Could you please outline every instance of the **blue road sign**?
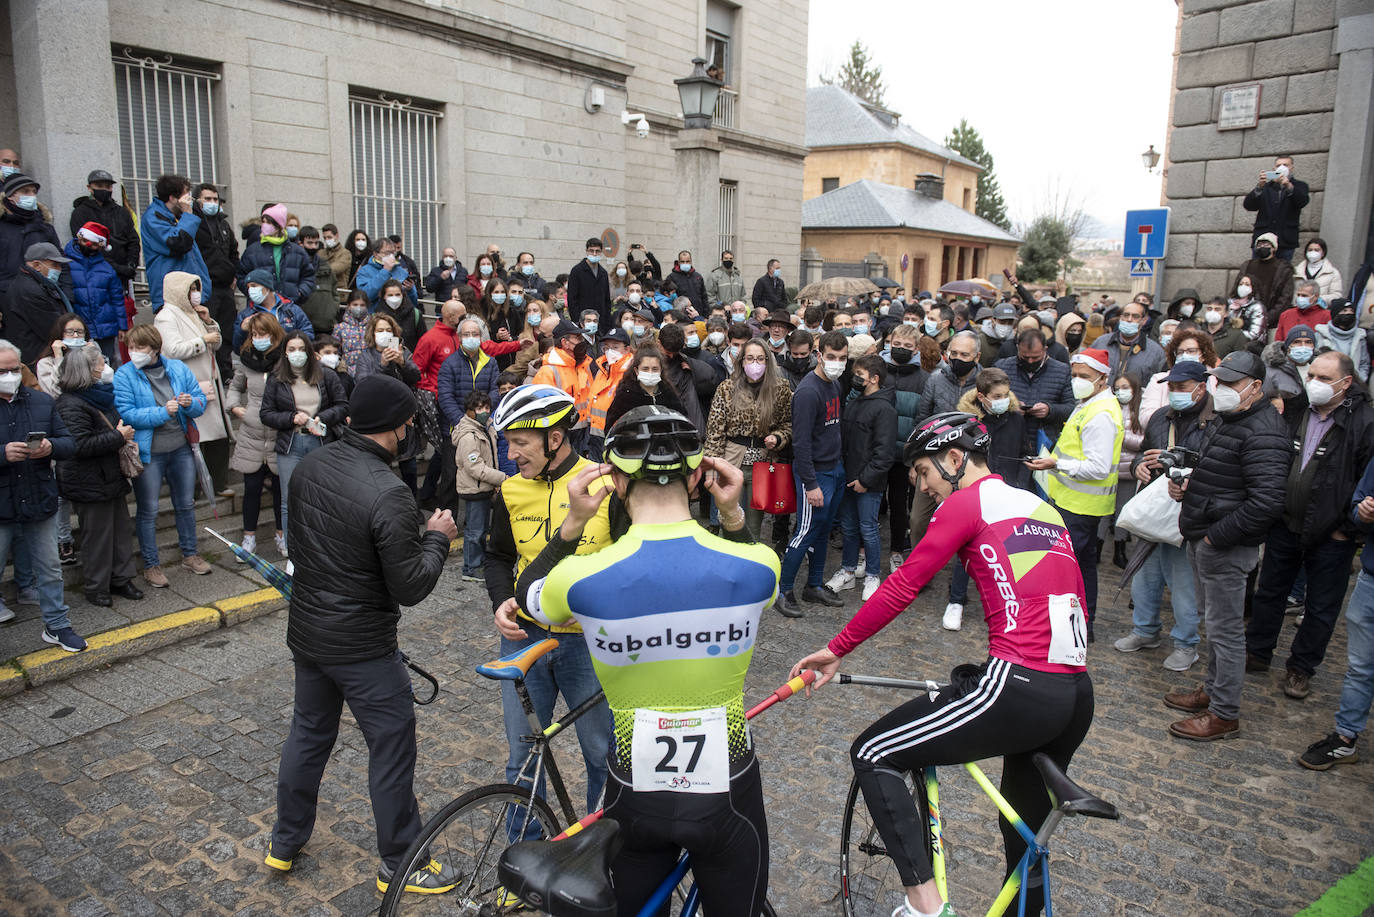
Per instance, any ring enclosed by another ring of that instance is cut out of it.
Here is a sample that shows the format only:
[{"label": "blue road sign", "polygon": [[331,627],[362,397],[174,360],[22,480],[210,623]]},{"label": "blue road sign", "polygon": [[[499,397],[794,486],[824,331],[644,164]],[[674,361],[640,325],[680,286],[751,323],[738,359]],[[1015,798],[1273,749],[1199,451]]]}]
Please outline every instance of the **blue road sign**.
[{"label": "blue road sign", "polygon": [[1125,224],[1123,256],[1128,259],[1163,259],[1166,253],[1168,232],[1169,207],[1152,209],[1127,211]]},{"label": "blue road sign", "polygon": [[1129,272],[1131,277],[1154,277],[1154,261],[1150,259],[1142,259],[1132,259]]}]

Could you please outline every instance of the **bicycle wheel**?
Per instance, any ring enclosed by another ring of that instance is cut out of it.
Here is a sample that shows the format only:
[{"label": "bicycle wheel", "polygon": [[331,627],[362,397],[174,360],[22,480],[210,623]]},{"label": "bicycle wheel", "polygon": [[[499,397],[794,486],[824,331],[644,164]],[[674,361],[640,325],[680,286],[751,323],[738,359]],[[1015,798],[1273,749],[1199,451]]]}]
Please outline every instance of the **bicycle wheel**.
[{"label": "bicycle wheel", "polygon": [[[551,838],[561,830],[552,808],[541,798],[531,798],[529,791],[510,784],[493,784],[467,792],[444,807],[425,824],[407,852],[381,904],[380,917],[495,917],[524,909],[516,900],[506,904],[498,900],[501,889],[496,867],[512,836],[526,839]],[[424,866],[432,858],[453,868],[460,876],[457,888],[447,893],[435,895],[405,893],[401,878]]]},{"label": "bicycle wheel", "polygon": [[[856,779],[850,785],[843,819],[840,873],[842,901],[846,917],[889,917],[904,898],[905,891],[897,871],[875,826]],[[906,780],[909,788],[916,792],[911,775],[907,773]]]}]

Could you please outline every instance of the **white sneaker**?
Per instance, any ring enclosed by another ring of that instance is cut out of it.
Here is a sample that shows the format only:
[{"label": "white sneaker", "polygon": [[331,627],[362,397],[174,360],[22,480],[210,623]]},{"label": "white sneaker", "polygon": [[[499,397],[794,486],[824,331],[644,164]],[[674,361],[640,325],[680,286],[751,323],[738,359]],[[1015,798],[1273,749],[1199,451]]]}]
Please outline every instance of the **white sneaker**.
[{"label": "white sneaker", "polygon": [[870,575],[865,577],[862,594],[862,601],[867,602],[877,590],[882,582],[878,576]]},{"label": "white sneaker", "polygon": [[2,603],[0,603],[0,625],[14,620],[16,616],[12,610]]},{"label": "white sneaker", "polygon": [[274,542],[279,555],[284,558],[288,556],[286,540],[284,533],[278,533],[274,535]]},{"label": "white sneaker", "polygon": [[[252,533],[243,534],[240,546],[245,551],[249,553],[256,553],[256,535]],[[243,559],[236,555],[236,562],[241,564],[247,562]]]},{"label": "white sneaker", "polygon": [[856,585],[856,575],[851,571],[841,569],[826,583],[826,587],[835,592],[851,589]]},{"label": "white sneaker", "polygon": [[901,553],[891,553],[889,561],[890,572],[895,573],[905,559]]},{"label": "white sneaker", "polygon": [[285,573],[289,576],[294,576],[294,565],[292,561],[288,560],[285,569]]},{"label": "white sneaker", "polygon": [[957,631],[961,630],[961,624],[963,609],[963,605],[955,603],[948,603],[943,616],[942,625],[946,630]]}]

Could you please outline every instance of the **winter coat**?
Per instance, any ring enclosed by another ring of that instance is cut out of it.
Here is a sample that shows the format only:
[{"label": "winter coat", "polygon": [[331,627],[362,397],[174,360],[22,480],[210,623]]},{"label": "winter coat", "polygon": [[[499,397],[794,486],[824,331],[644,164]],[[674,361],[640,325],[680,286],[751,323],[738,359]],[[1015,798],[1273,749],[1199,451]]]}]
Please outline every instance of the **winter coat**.
[{"label": "winter coat", "polygon": [[898,456],[897,431],[897,414],[893,389],[889,384],[870,395],[860,395],[844,404],[841,420],[843,459],[846,484],[858,480],[868,492],[881,493],[886,490],[888,473]]},{"label": "winter coat", "polygon": [[[367,295],[371,309],[375,311],[379,307],[382,288],[389,279],[404,284],[409,275],[405,267],[398,262],[388,271],[374,258],[369,258],[359,266],[354,279],[353,287],[362,291]],[[412,306],[418,304],[418,295],[413,287],[408,292],[402,287],[402,293]],[[402,306],[407,305],[403,299]]]},{"label": "winter coat", "polygon": [[704,315],[709,307],[718,303],[728,305],[736,301],[743,301],[746,295],[745,284],[737,267],[727,272],[722,266],[717,266],[708,273],[706,281],[706,291],[707,301],[704,306],[694,303]]},{"label": "winter coat", "polygon": [[1223,550],[1234,547],[1261,545],[1283,512],[1291,450],[1288,431],[1275,407],[1263,398],[1245,411],[1219,415],[1221,421],[1209,425],[1204,436],[1200,458],[1184,493],[1180,515],[1180,532],[1189,541],[1209,538],[1213,546]]},{"label": "winter coat", "polygon": [[337,320],[340,307],[336,291],[336,278],[327,260],[317,255],[310,255],[314,261],[315,281],[315,288],[301,305],[317,334],[330,334]]},{"label": "winter coat", "polygon": [[1005,342],[1001,337],[990,336],[980,328],[978,332],[978,336],[980,347],[980,365],[986,367],[993,366],[999,360],[1003,358],[1002,347]]},{"label": "winter coat", "polygon": [[72,260],[68,266],[73,286],[72,307],[86,324],[91,338],[96,340],[114,337],[120,332],[128,329],[128,319],[124,303],[124,285],[112,264],[101,253],[88,253],[81,249],[73,239],[64,247],[64,254]]},{"label": "winter coat", "polygon": [[[115,406],[125,423],[136,428],[134,440],[139,446],[141,460],[146,464],[150,460],[153,431],[169,421],[172,417],[154,392],[150,381],[143,370],[125,362],[116,372],[114,380]],[[202,389],[191,370],[179,361],[163,356],[161,360],[175,397],[185,393],[192,397],[191,406],[179,408],[175,416],[184,432],[195,425],[195,421],[206,409],[206,400]]]},{"label": "winter coat", "polygon": [[163,279],[170,271],[183,271],[200,276],[204,298],[207,303],[213,289],[208,268],[196,241],[202,218],[193,210],[175,217],[164,202],[155,200],[145,210],[140,226],[145,263],[145,278],[148,284],[151,306],[154,312],[161,310],[163,299]]},{"label": "winter coat", "polygon": [[1310,202],[1309,184],[1296,179],[1290,179],[1290,187],[1285,188],[1277,182],[1268,182],[1262,186],[1253,187],[1245,196],[1242,202],[1243,209],[1256,213],[1252,234],[1252,242],[1264,233],[1272,233],[1278,238],[1278,249],[1296,249],[1299,245],[1299,219],[1301,210]]},{"label": "winter coat", "polygon": [[[461,262],[456,260],[453,268],[449,268],[441,262],[434,267],[425,277],[423,281],[423,287],[432,297],[440,302],[447,301],[455,287],[466,283],[468,274]],[[447,278],[442,276],[445,270],[451,272]]]},{"label": "winter coat", "polygon": [[265,269],[275,278],[275,291],[279,296],[297,303],[303,303],[316,288],[314,257],[297,243],[288,240],[280,246],[280,260],[278,264],[274,251],[277,246],[258,241],[248,245],[240,256],[237,275],[239,291],[247,295],[247,275],[254,270]]},{"label": "winter coat", "polygon": [[413,353],[427,327],[423,314],[413,297],[403,299],[398,308],[393,309],[384,302],[377,304],[373,310],[373,315],[383,315],[392,318],[400,328],[400,336],[407,350]]},{"label": "winter coat", "polygon": [[607,411],[606,430],[611,430],[620,417],[634,408],[653,404],[683,413],[683,406],[677,394],[666,378],[662,379],[655,393],[651,394],[641,385],[636,377],[627,371],[618,388]]},{"label": "winter coat", "polygon": [[8,302],[4,312],[4,335],[11,342],[20,348],[23,362],[32,367],[43,355],[51,353],[49,335],[53,326],[62,314],[73,310],[73,304],[58,284],[54,284],[25,265],[9,285]]},{"label": "winter coat", "polygon": [[[1302,510],[1302,528],[1296,532],[1304,548],[1314,548],[1327,542],[1337,530],[1353,540],[1361,536],[1350,517],[1351,497],[1364,470],[1374,458],[1374,410],[1361,387],[1352,385],[1341,403],[1332,413],[1333,424],[1322,439],[1310,461],[1317,463]],[[1299,462],[1303,446],[1302,427],[1310,412],[1305,394],[1287,406],[1281,418],[1291,439],[1290,450],[1294,466]],[[1294,469],[1285,463],[1284,468],[1291,473]]]},{"label": "winter coat", "polygon": [[8,443],[25,440],[30,432],[44,432],[52,447],[51,457],[10,462],[0,450],[0,524],[36,522],[53,516],[57,509],[58,490],[53,470],[53,462],[71,458],[75,452],[75,444],[52,398],[45,393],[21,386],[10,401],[0,400],[0,442]]},{"label": "winter coat", "polygon": [[1252,280],[1252,297],[1265,306],[1265,327],[1272,328],[1277,324],[1278,316],[1285,310],[1293,306],[1295,287],[1294,276],[1291,264],[1276,257],[1266,260],[1256,258],[1246,261],[1237,273],[1229,294],[1232,299],[1237,295],[1236,286],[1241,276],[1249,276]]},{"label": "winter coat", "polygon": [[567,283],[567,310],[569,315],[580,316],[584,310],[594,310],[598,313],[600,326],[604,328],[610,327],[610,308],[609,277],[605,269],[599,263],[594,266],[583,259],[573,266],[569,272]]},{"label": "winter coat", "polygon": [[492,400],[493,406],[499,401],[497,380],[500,374],[497,361],[479,350],[474,361],[461,349],[453,352],[439,368],[437,382],[437,399],[441,413],[450,429],[454,429],[465,415],[464,405],[468,394],[474,391],[486,392]]},{"label": "winter coat", "polygon": [[8,293],[11,283],[24,267],[24,256],[30,245],[40,242],[48,242],[60,249],[61,243],[53,227],[43,219],[38,211],[23,211],[15,208],[4,200],[0,214],[0,298]]},{"label": "winter coat", "polygon": [[961,380],[955,376],[951,367],[945,362],[931,376],[925,386],[917,411],[916,423],[936,414],[956,410],[959,402],[965,392],[973,388],[981,368],[977,365]]},{"label": "winter coat", "polygon": [[315,334],[313,327],[305,313],[299,306],[274,294],[269,294],[269,298],[265,298],[263,304],[255,304],[250,299],[244,309],[237,314],[231,342],[234,351],[240,351],[246,338],[246,333],[242,326],[253,314],[260,312],[271,314],[288,334],[295,331],[300,331],[313,341]]},{"label": "winter coat", "polygon": [[1333,350],[1344,353],[1351,358],[1354,363],[1357,377],[1362,384],[1369,380],[1371,358],[1369,350],[1367,333],[1357,326],[1347,331],[1343,331],[1327,323],[1314,326],[1316,350],[1318,353]]},{"label": "winter coat", "polygon": [[66,500],[75,503],[102,503],[128,494],[131,490],[130,483],[121,470],[119,454],[125,443],[124,437],[114,428],[120,420],[112,405],[108,415],[76,393],[64,393],[56,400],[56,407],[74,443],[72,457],[57,462],[57,476],[59,491]]},{"label": "winter coat", "polygon": [[766,274],[758,278],[755,283],[751,295],[751,302],[754,308],[765,308],[771,312],[775,309],[785,308],[787,299],[784,282],[780,278],[776,278]]},{"label": "winter coat", "polygon": [[1305,369],[1301,369],[1287,356],[1287,347],[1282,342],[1274,341],[1263,349],[1261,357],[1266,366],[1266,373],[1263,385],[1263,392],[1268,397],[1291,398],[1303,393],[1306,374]]},{"label": "winter coat", "polygon": [[238,242],[233,229],[227,218],[222,212],[210,217],[205,216],[197,202],[194,209],[202,221],[196,233],[196,244],[204,259],[213,284],[224,290],[231,290],[238,276],[239,262]]},{"label": "winter coat", "polygon": [[1281,313],[1275,328],[1275,341],[1286,341],[1288,333],[1295,327],[1301,324],[1315,330],[1318,325],[1323,325],[1330,321],[1332,315],[1319,301],[1311,303],[1307,309],[1294,308],[1288,309]]},{"label": "winter coat", "polygon": [[731,437],[761,440],[769,435],[778,436],[779,443],[773,454],[780,454],[788,448],[792,436],[791,413],[792,390],[783,378],[779,378],[775,387],[771,421],[768,429],[762,429],[759,407],[756,399],[746,400],[742,408],[733,403],[737,379],[732,377],[722,382],[717,389],[710,405],[705,448],[705,455],[725,458],[737,467],[741,467],[747,450],[766,451],[761,443],[755,446],[734,442]]},{"label": "winter coat", "polygon": [[1157,342],[1144,335],[1138,335],[1136,341],[1128,346],[1121,341],[1119,332],[1113,331],[1104,339],[1095,343],[1095,347],[1106,351],[1109,359],[1110,375],[1113,379],[1121,375],[1132,374],[1140,383],[1166,368],[1166,357],[1163,349]]},{"label": "winter coat", "polygon": [[138,234],[131,211],[113,198],[104,205],[88,195],[74,199],[69,224],[70,233],[73,238],[86,222],[95,222],[105,226],[109,233],[107,239],[110,250],[104,253],[103,257],[112,267],[123,285],[134,279],[140,260],[141,251]]},{"label": "winter coat", "polygon": [[1068,364],[1048,358],[1033,376],[1026,373],[1015,356],[997,361],[996,366],[1008,375],[1012,392],[1025,411],[1039,402],[1049,406],[1049,414],[1043,419],[1024,414],[1024,439],[1021,446],[1021,455],[1038,453],[1038,432],[1043,431],[1052,443],[1057,441],[1064,425],[1078,403],[1072,394],[1071,377]]},{"label": "winter coat", "polygon": [[[225,400],[224,386],[215,356],[216,348],[210,348],[204,339],[207,334],[219,330],[214,320],[204,321],[189,303],[189,290],[196,276],[182,272],[171,272],[164,278],[164,309],[156,313],[155,326],[162,336],[162,352],[165,356],[181,361],[194,375],[208,403],[197,423],[202,443],[230,438],[232,429]],[[221,340],[219,347],[228,346]]]},{"label": "winter coat", "polygon": [[[295,399],[291,384],[283,382],[273,373],[266,378],[259,416],[264,425],[277,431],[274,447],[277,454],[284,455],[289,452],[292,437],[298,431],[293,419],[296,412]],[[327,435],[343,427],[348,415],[348,402],[344,394],[343,386],[337,374],[321,365],[318,369],[321,375],[317,384],[320,400],[316,416],[327,426]]]},{"label": "winter coat", "polygon": [[352,287],[351,280],[354,272],[352,255],[341,239],[338,244],[331,248],[323,245],[320,250],[334,275],[337,287]]},{"label": "winter coat", "polygon": [[340,427],[340,439],[314,451],[299,464],[291,480],[288,532],[295,569],[286,638],[292,653],[324,664],[359,662],[396,653],[397,631],[401,605],[415,606],[431,593],[448,558],[450,545],[443,533],[418,531],[416,503],[408,487],[391,469],[392,456],[386,449],[348,427]]},{"label": "winter coat", "polygon": [[706,405],[710,404],[715,384],[714,371],[704,363],[681,354],[674,355],[665,353],[663,364],[663,383],[673,388],[681,405],[680,409],[697,429],[700,435],[705,436],[705,411],[702,407],[701,392],[707,390]]},{"label": "winter coat", "polygon": [[467,497],[489,495],[505,480],[506,475],[496,467],[497,442],[494,429],[489,423],[483,424],[465,414],[451,433],[451,440],[455,450],[456,474],[456,491],[458,495]]},{"label": "winter coat", "polygon": [[438,374],[443,363],[461,347],[461,338],[456,329],[452,328],[437,320],[434,325],[422,335],[413,353],[413,360],[420,373],[419,387],[437,394]]},{"label": "winter coat", "polygon": [[956,409],[980,417],[992,437],[987,455],[990,470],[1002,477],[1007,484],[1023,489],[1029,489],[1032,473],[1022,460],[1023,455],[1029,454],[1025,447],[1027,422],[1031,419],[1024,412],[1024,406],[1013,391],[1010,396],[1010,404],[1007,411],[1000,415],[988,413],[977,399],[977,389],[968,389],[961,398]]},{"label": "winter coat", "polygon": [[260,417],[261,405],[268,373],[251,369],[240,364],[231,383],[228,395],[230,408],[244,407],[244,415],[239,421],[229,467],[244,474],[256,473],[265,463],[276,474],[276,431],[264,425]]},{"label": "winter coat", "polygon": [[1294,284],[1305,282],[1314,282],[1318,284],[1320,297],[1326,301],[1328,305],[1333,297],[1343,296],[1345,291],[1339,270],[1327,258],[1320,262],[1315,274],[1309,274],[1311,266],[1304,258],[1294,269]]},{"label": "winter coat", "polygon": [[1219,359],[1223,358],[1229,353],[1246,349],[1250,341],[1239,328],[1235,327],[1227,320],[1223,320],[1221,327],[1215,331],[1211,332],[1213,344]]},{"label": "winter coat", "polygon": [[931,375],[921,368],[918,356],[914,354],[910,362],[901,365],[892,360],[889,349],[885,349],[880,355],[887,365],[889,377],[894,393],[894,402],[898,419],[898,440],[899,446],[905,443],[914,429],[919,409],[921,395]]},{"label": "winter coat", "polygon": [[383,374],[388,375],[404,383],[413,390],[417,387],[420,377],[420,373],[413,360],[409,351],[403,348],[403,362],[399,364],[394,363],[382,364],[382,352],[375,347],[359,352],[352,375],[355,383],[373,374]]},{"label": "winter coat", "polygon": [[706,314],[709,310],[706,305],[706,286],[704,278],[699,271],[694,269],[688,273],[675,268],[668,276],[674,283],[678,296],[685,296],[689,298],[693,306],[702,314]]}]

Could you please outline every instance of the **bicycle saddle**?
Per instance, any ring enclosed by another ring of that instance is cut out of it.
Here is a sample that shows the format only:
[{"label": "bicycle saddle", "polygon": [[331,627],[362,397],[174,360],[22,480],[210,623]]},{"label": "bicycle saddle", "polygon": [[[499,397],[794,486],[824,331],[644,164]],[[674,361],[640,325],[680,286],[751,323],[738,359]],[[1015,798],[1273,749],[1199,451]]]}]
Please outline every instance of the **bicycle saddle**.
[{"label": "bicycle saddle", "polygon": [[1049,756],[1043,753],[1035,753],[1032,760],[1039,771],[1057,808],[1065,814],[1119,820],[1119,813],[1115,806],[1097,797],[1072,781]]},{"label": "bicycle saddle", "polygon": [[519,650],[499,659],[476,667],[477,673],[494,680],[520,680],[526,678],[529,670],[538,659],[555,649],[559,644],[558,640],[549,638]]},{"label": "bicycle saddle", "polygon": [[618,822],[603,817],[576,834],[559,841],[540,840],[517,843],[505,850],[498,865],[498,874],[506,889],[515,894],[527,905],[555,917],[616,917],[616,903],[608,866],[621,847]]}]

